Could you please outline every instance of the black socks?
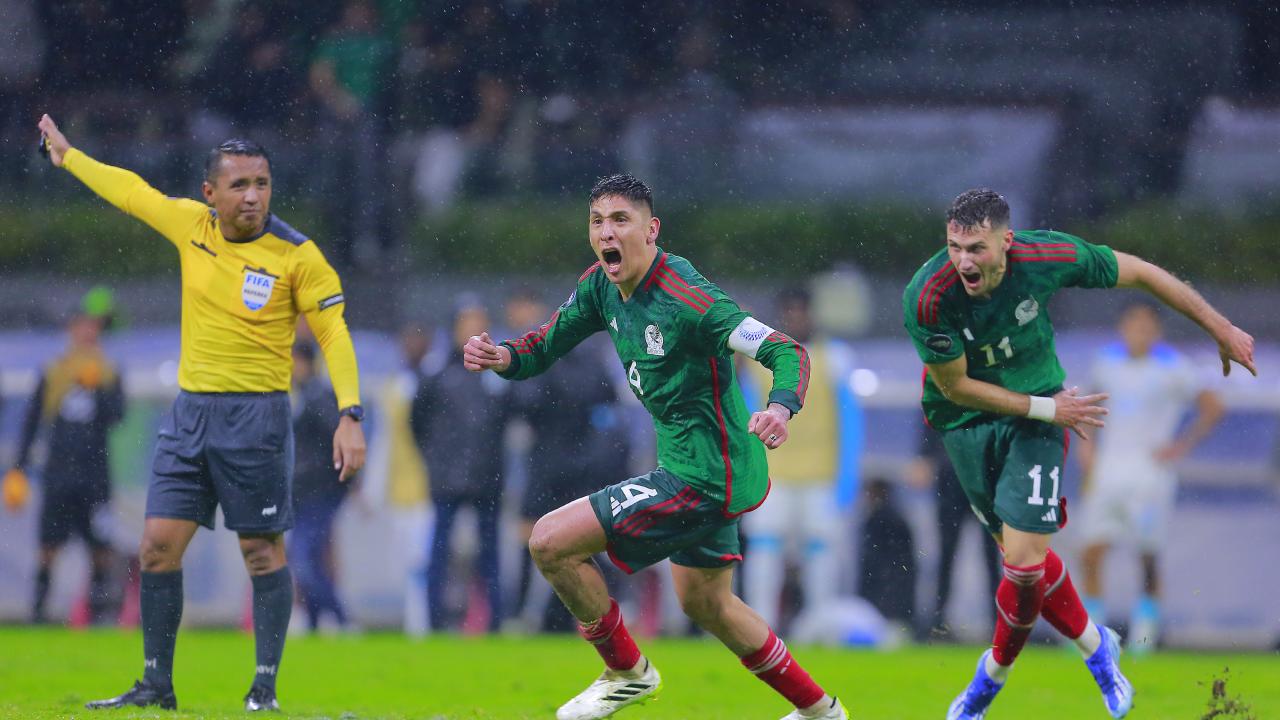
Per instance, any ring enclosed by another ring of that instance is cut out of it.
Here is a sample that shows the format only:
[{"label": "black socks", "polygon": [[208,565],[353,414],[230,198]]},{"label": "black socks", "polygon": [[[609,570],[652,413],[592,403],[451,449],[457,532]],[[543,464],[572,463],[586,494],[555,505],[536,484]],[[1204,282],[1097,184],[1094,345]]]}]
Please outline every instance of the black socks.
[{"label": "black socks", "polygon": [[155,573],[141,572],[140,606],[144,649],[144,682],[156,688],[166,689],[171,687],[174,651],[183,609],[183,572],[179,569],[171,572]]},{"label": "black socks", "polygon": [[269,574],[252,576],[253,594],[253,617],[256,657],[255,685],[274,690],[276,677],[284,646],[293,604],[293,588],[290,569],[286,566]]}]

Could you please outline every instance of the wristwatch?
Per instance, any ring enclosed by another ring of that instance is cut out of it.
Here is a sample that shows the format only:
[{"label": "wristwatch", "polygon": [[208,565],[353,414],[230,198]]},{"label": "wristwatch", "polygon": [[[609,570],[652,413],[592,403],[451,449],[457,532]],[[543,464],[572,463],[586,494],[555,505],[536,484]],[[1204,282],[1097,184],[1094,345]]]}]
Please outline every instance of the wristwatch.
[{"label": "wristwatch", "polygon": [[364,411],[361,405],[353,405],[343,408],[339,412],[339,417],[349,417],[357,422],[362,422],[364,418]]}]

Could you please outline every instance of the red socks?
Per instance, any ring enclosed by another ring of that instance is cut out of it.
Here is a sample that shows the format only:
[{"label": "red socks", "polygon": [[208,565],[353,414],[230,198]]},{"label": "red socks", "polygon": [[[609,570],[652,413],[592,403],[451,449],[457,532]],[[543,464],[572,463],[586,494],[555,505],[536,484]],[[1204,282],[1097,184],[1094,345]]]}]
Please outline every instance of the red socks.
[{"label": "red socks", "polygon": [[815,683],[807,672],[795,662],[786,646],[771,630],[763,647],[755,652],[741,658],[741,662],[745,667],[798,708],[806,708],[818,702],[825,694],[824,690]]},{"label": "red socks", "polygon": [[1069,575],[1060,557],[1051,548],[1047,555],[1044,567],[1044,581],[1045,591],[1041,614],[1062,634],[1071,640],[1081,636],[1087,627],[1089,618]]},{"label": "red socks", "polygon": [[618,603],[611,597],[609,611],[598,621],[588,624],[579,624],[579,632],[583,638],[592,644],[610,669],[617,671],[627,671],[633,669],[641,659],[641,653],[624,624]]},{"label": "red socks", "polygon": [[1002,666],[1010,666],[1025,644],[1036,619],[1040,613],[1045,593],[1045,564],[1021,567],[1009,565],[1006,561],[1004,568],[1004,575],[997,589],[996,602],[998,613],[993,640],[993,659]]}]

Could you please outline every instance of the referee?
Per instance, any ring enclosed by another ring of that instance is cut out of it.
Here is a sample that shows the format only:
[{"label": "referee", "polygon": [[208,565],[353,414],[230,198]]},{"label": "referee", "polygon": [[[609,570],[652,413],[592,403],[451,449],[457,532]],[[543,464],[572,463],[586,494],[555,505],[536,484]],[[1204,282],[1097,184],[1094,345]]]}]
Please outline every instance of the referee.
[{"label": "referee", "polygon": [[141,606],[144,652],[144,678],[121,696],[87,704],[88,709],[146,706],[176,709],[172,680],[173,655],[183,607],[182,556],[199,525],[213,529],[215,507],[221,505],[226,527],[236,532],[253,588],[256,673],[244,703],[247,711],[278,709],[275,683],[292,606],[292,581],[286,561],[283,533],[292,526],[291,479],[294,449],[289,400],[292,346],[299,313],[304,314],[326,357],[340,417],[332,458],[343,482],[364,464],[365,451],[355,352],[343,315],[344,299],[339,279],[314,242],[269,213],[272,181],[268,152],[253,142],[231,139],[209,152],[202,192],[205,202],[164,196],[132,172],[100,163],[70,145],[48,114],[38,124],[51,163],[65,169],[107,201],[158,231],[177,248],[182,270],[181,352],[178,382],[181,391],[159,432],[141,545]]}]

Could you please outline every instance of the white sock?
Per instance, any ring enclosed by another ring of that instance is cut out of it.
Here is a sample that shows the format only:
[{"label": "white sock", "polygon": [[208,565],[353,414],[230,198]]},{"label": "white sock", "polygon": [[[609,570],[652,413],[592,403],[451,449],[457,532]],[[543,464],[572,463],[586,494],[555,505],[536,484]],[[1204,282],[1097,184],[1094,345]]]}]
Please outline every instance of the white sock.
[{"label": "white sock", "polygon": [[1079,650],[1086,659],[1092,656],[1100,646],[1102,640],[1100,632],[1097,625],[1091,620],[1087,624],[1085,631],[1078,637],[1073,640]]},{"label": "white sock", "polygon": [[1006,681],[1012,665],[1000,665],[994,658],[994,653],[986,655],[984,666],[985,671],[990,678],[997,683],[1003,685]]},{"label": "white sock", "polygon": [[834,706],[835,700],[831,695],[824,693],[821,699],[810,706],[799,709],[800,715],[808,717],[817,717],[827,712]]},{"label": "white sock", "polygon": [[647,667],[647,661],[644,655],[640,655],[638,662],[631,669],[614,671],[618,675],[627,679],[635,679],[642,676]]}]

